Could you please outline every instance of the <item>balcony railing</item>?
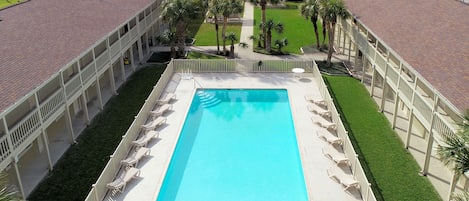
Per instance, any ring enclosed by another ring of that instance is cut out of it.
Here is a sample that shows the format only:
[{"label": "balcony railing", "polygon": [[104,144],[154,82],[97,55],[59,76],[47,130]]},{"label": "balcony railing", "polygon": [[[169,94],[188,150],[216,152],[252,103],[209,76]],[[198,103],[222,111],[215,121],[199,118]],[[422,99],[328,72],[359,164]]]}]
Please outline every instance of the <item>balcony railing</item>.
[{"label": "balcony railing", "polygon": [[98,72],[102,70],[106,63],[107,64],[109,60],[110,59],[108,54],[108,50],[106,50],[100,54],[96,59],[96,67],[98,71]]},{"label": "balcony railing", "polygon": [[93,78],[96,73],[95,66],[93,62],[92,62],[81,71],[81,75],[83,82],[83,83],[87,83]]},{"label": "balcony railing", "polygon": [[15,149],[32,134],[35,130],[39,128],[40,124],[39,114],[37,110],[38,109],[35,109],[12,128],[10,132],[13,146]]},{"label": "balcony railing", "polygon": [[432,115],[432,110],[430,106],[423,100],[419,94],[415,94],[414,97],[414,104],[413,104],[417,110],[415,110],[416,113],[420,113],[426,122],[421,122],[425,124],[427,128],[429,127]]},{"label": "balcony railing", "polygon": [[65,84],[65,88],[66,94],[68,99],[72,97],[76,92],[78,92],[81,87],[81,83],[80,76],[75,76]]},{"label": "balcony railing", "polygon": [[46,101],[41,104],[40,107],[41,115],[43,119],[43,122],[46,122],[52,114],[53,114],[61,107],[62,107],[65,101],[64,95],[62,90],[58,90],[58,91],[53,94],[53,95],[46,99]]},{"label": "balcony railing", "polygon": [[7,159],[11,152],[8,142],[7,135],[5,135],[0,138],[0,161],[2,162],[6,159]]}]

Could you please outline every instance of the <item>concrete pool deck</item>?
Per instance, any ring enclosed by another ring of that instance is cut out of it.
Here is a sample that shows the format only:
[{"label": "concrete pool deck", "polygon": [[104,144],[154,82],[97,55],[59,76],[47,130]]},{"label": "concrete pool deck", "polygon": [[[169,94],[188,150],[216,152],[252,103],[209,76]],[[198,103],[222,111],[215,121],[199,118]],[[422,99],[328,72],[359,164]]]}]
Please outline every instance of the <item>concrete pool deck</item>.
[{"label": "concrete pool deck", "polygon": [[328,177],[326,170],[331,167],[336,165],[322,154],[322,148],[330,145],[317,137],[316,132],[322,128],[312,123],[311,117],[321,118],[307,110],[307,102],[303,96],[311,94],[317,97],[321,97],[317,86],[312,74],[308,73],[302,74],[301,78],[296,77],[289,73],[206,73],[202,74],[193,74],[195,80],[185,80],[178,74],[174,74],[165,91],[176,93],[177,100],[172,100],[173,110],[164,114],[167,119],[167,123],[159,128],[160,136],[149,143],[147,147],[151,149],[150,155],[142,159],[137,166],[141,171],[140,176],[128,183],[124,192],[113,196],[108,195],[104,200],[155,201],[164,178],[165,172],[170,162],[172,154],[182,127],[196,88],[245,88],[268,89],[287,89],[298,143],[309,200],[326,200],[331,201],[362,200],[354,194],[345,191],[341,185]]}]

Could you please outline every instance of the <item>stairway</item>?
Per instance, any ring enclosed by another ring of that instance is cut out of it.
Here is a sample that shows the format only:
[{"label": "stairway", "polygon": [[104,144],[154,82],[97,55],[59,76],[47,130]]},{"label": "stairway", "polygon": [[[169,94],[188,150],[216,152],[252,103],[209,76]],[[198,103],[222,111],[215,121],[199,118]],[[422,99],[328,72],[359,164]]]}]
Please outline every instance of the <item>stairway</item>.
[{"label": "stairway", "polygon": [[222,101],[213,94],[208,93],[203,90],[200,90],[196,92],[196,95],[199,97],[201,104],[204,108],[208,108],[213,107],[217,105],[222,102]]}]

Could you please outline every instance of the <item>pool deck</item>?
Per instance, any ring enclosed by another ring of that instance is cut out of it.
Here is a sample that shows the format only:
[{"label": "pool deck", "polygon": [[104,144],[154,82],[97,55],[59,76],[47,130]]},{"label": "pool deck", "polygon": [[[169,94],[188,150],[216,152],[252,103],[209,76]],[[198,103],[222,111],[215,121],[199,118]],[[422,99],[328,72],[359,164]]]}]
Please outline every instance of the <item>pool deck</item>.
[{"label": "pool deck", "polygon": [[195,84],[194,80],[181,79],[180,75],[174,74],[165,91],[176,93],[177,100],[172,100],[173,110],[164,114],[167,119],[167,123],[157,129],[160,133],[159,137],[147,145],[151,150],[150,156],[142,159],[137,166],[141,171],[140,177],[130,181],[123,192],[112,196],[108,195],[104,200],[155,201],[162,183],[180,132],[182,127],[196,88],[236,88],[277,89],[287,89],[289,97],[305,179],[309,200],[324,200],[333,201],[362,200],[354,194],[357,194],[344,191],[341,185],[328,177],[326,169],[336,165],[322,154],[322,147],[331,145],[317,137],[316,132],[321,128],[311,121],[312,116],[320,118],[307,110],[308,102],[304,99],[304,95],[311,94],[320,97],[318,88],[312,74],[306,73],[302,74],[301,78],[296,77],[289,73],[207,73],[203,74],[194,74],[194,79],[200,84]]}]

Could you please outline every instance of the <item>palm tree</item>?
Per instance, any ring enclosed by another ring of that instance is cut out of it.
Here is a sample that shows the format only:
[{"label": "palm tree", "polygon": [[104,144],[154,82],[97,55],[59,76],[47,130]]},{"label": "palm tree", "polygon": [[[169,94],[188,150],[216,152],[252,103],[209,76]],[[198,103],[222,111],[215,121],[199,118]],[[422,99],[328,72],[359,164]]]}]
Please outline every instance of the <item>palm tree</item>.
[{"label": "palm tree", "polygon": [[234,41],[235,43],[238,39],[235,33],[234,32],[230,32],[227,37],[227,39],[231,41],[230,52],[229,56],[230,58],[234,58]]},{"label": "palm tree", "polygon": [[164,43],[168,43],[170,46],[171,54],[171,58],[176,58],[175,43],[177,40],[177,38],[175,32],[170,30],[171,29],[165,29],[161,35],[157,37],[157,41],[158,40]]},{"label": "palm tree", "polygon": [[[318,31],[318,27],[317,23],[319,16],[320,5],[318,1],[319,0],[306,0],[304,4],[303,2],[300,6],[300,11],[301,15],[305,17],[307,19],[309,18],[313,24],[315,37],[316,39],[317,46],[318,50],[320,48],[320,44]],[[323,31],[325,28],[326,27],[323,27]],[[325,36],[326,35],[322,36],[325,37]]]},{"label": "palm tree", "polygon": [[[446,166],[450,166],[454,172],[455,177],[456,181],[460,176],[469,171],[469,110],[465,117],[463,122],[460,126],[460,130],[456,134],[448,133],[442,133],[441,136],[443,145],[438,145],[437,152],[441,160]],[[455,196],[455,200],[469,200],[469,196],[467,193],[465,194]]]},{"label": "palm tree", "polygon": [[335,30],[335,26],[339,17],[343,19],[346,19],[351,16],[348,12],[344,3],[342,0],[321,0],[321,5],[320,12],[319,12],[322,18],[326,25],[328,34],[329,42],[328,52],[327,57],[327,66],[331,66],[331,61],[333,50],[333,46]]},{"label": "palm tree", "polygon": [[[266,22],[266,11],[267,3],[269,2],[274,5],[278,4],[281,1],[279,0],[254,0],[255,3],[260,5],[261,9],[261,24],[265,24]],[[267,34],[267,30],[264,28],[262,28],[262,33],[265,37]],[[264,40],[263,43],[264,47],[266,46],[267,40],[264,36]]]},{"label": "palm tree", "polygon": [[6,173],[2,171],[1,173],[0,171],[0,201],[18,201],[22,200],[18,193],[18,192],[14,187],[9,185],[7,182],[6,177]]},{"label": "palm tree", "polygon": [[214,19],[214,22],[216,34],[217,50],[217,54],[220,54],[220,47],[219,38],[219,31],[218,16],[221,12],[221,1],[223,0],[211,0],[209,4],[209,12],[213,15]]},{"label": "palm tree", "polygon": [[265,50],[270,53],[271,49],[272,31],[273,28],[277,33],[282,33],[284,29],[283,24],[279,22],[280,23],[275,24],[272,19],[270,19],[265,23],[260,24],[261,28],[266,30],[265,41],[266,41],[265,46]]},{"label": "palm tree", "polygon": [[188,24],[191,19],[197,17],[199,14],[198,9],[199,11],[201,2],[190,0],[163,0],[162,5],[163,11],[162,9],[160,16],[164,21],[169,23],[170,27],[175,27],[175,31],[177,38],[178,43],[177,43],[179,55],[183,55],[185,50],[185,41]]},{"label": "palm tree", "polygon": [[277,46],[279,53],[282,53],[282,48],[288,45],[288,41],[287,38],[283,38],[285,39],[279,40],[278,39],[275,41],[275,45]]},{"label": "palm tree", "polygon": [[242,1],[238,0],[221,0],[222,3],[220,4],[221,8],[221,12],[223,16],[223,26],[222,30],[223,48],[223,53],[226,54],[226,46],[225,48],[226,40],[226,29],[228,17],[229,17],[234,14],[238,14],[242,12],[243,8],[243,4]]}]

